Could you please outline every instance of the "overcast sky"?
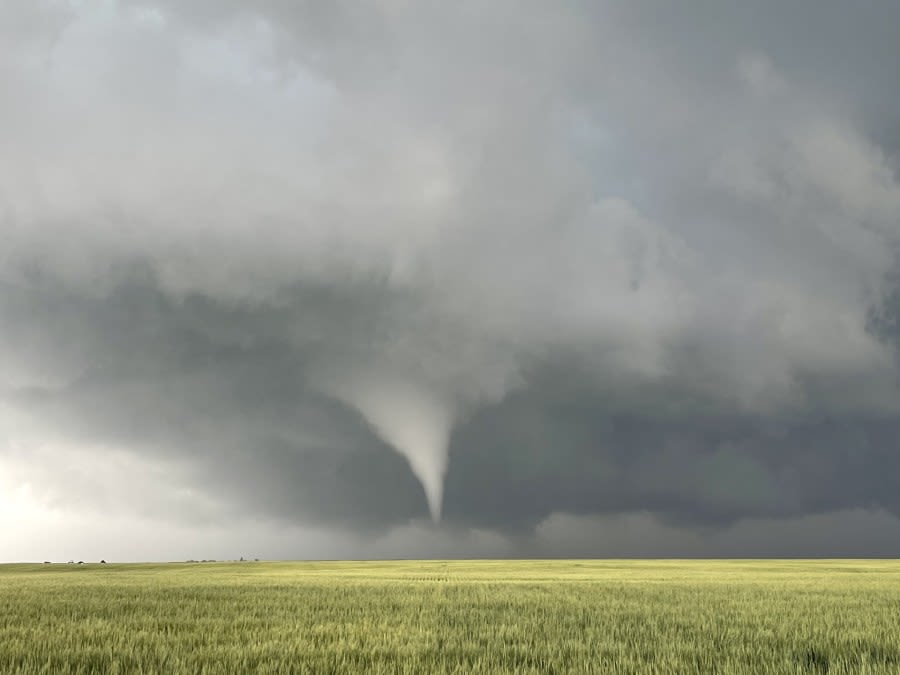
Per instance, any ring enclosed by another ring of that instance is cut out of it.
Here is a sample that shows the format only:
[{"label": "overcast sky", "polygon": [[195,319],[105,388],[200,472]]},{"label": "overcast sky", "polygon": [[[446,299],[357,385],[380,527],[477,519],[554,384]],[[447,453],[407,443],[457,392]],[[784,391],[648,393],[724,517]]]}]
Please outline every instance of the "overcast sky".
[{"label": "overcast sky", "polygon": [[898,87],[900,4],[894,0],[687,0],[571,1],[2,0],[0,21],[0,560],[537,556],[899,556],[900,548],[900,94]]}]

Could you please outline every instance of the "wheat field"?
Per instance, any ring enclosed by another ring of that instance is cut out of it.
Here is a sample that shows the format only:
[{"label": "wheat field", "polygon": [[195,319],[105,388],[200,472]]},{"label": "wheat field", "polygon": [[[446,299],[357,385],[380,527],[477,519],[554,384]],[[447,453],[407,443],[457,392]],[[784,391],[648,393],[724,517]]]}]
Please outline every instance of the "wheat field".
[{"label": "wheat field", "polygon": [[900,561],[585,561],[446,561],[0,565],[0,673],[504,673],[520,675],[531,673],[900,673]]}]

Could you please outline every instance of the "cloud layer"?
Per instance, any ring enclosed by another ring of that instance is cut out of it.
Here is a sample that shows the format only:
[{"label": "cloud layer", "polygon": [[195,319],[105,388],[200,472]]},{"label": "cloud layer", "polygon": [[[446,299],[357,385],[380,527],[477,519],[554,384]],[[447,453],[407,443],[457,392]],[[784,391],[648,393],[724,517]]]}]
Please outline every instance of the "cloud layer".
[{"label": "cloud layer", "polygon": [[0,397],[0,465],[12,495],[26,487],[34,503],[77,518],[109,513],[203,529],[249,518],[264,528],[302,527],[346,537],[392,537],[428,513],[447,529],[420,546],[444,551],[456,537],[498,536],[497,551],[553,553],[543,544],[521,542],[555,520],[590,532],[592,519],[639,512],[688,538],[710,527],[749,533],[742,521],[897,516],[897,367],[900,108],[889,64],[900,62],[900,48],[885,27],[900,21],[900,11],[885,1],[850,10],[841,2],[685,4],[675,15],[664,2],[608,3],[334,3],[121,1],[112,3],[13,0],[0,7]]}]

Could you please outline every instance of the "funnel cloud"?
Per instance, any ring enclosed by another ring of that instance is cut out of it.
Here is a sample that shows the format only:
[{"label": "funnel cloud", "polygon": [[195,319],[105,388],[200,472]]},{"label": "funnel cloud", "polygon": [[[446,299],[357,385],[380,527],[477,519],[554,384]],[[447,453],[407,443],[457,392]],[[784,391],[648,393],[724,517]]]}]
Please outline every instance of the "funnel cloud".
[{"label": "funnel cloud", "polygon": [[121,558],[655,555],[900,555],[900,453],[900,96],[895,87],[900,9],[896,2],[679,2],[481,2],[210,2],[203,0],[5,0],[0,9],[0,529],[13,534],[0,545],[0,560]]},{"label": "funnel cloud", "polygon": [[357,409],[379,436],[405,458],[423,488],[432,520],[436,522],[440,521],[443,495],[443,483],[448,461],[448,445],[454,419],[452,407],[428,390],[405,381],[383,376],[360,377],[350,373],[346,379],[329,387],[334,396]]}]

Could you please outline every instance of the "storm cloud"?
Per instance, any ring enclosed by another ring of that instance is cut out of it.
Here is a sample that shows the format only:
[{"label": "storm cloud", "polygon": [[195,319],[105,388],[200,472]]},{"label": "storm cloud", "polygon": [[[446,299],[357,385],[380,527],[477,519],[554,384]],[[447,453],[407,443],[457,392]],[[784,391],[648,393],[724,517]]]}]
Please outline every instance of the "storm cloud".
[{"label": "storm cloud", "polygon": [[[900,48],[890,28],[900,23],[897,3],[779,2],[594,3],[280,2],[11,0],[0,6],[0,485],[0,522],[21,523],[18,543],[0,557],[39,556],[58,528],[83,527],[83,540],[110,547],[119,527],[152,533],[158,555],[187,556],[188,535],[219,550],[251,540],[263,557],[453,555],[898,555],[900,393],[896,356],[900,341],[900,108],[895,81]],[[124,546],[121,555],[154,556],[147,548]]]}]

